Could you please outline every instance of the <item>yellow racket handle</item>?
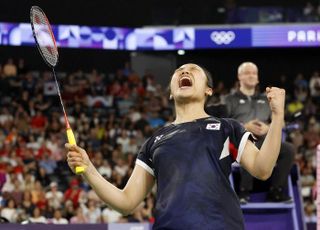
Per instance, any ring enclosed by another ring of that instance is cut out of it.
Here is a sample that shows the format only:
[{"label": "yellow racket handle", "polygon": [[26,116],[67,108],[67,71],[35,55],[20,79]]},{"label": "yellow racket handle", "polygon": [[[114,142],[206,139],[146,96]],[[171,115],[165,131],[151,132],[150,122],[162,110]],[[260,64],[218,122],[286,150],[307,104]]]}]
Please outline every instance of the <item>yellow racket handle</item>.
[{"label": "yellow racket handle", "polygon": [[[76,145],[76,141],[72,130],[73,129],[69,128],[66,130],[67,136],[67,137],[69,144],[74,145]],[[84,172],[84,167],[81,166],[77,166],[75,169],[76,174],[80,174]]]}]

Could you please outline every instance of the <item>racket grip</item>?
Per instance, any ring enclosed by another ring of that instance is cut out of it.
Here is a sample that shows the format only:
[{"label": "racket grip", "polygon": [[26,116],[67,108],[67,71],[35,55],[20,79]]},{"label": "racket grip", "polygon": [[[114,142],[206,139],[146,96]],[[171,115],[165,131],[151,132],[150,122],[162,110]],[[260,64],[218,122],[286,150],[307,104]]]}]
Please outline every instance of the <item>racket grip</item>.
[{"label": "racket grip", "polygon": [[[76,145],[76,141],[72,130],[73,129],[69,128],[66,131],[67,135],[68,143],[72,145]],[[80,174],[84,172],[84,167],[81,166],[77,166],[75,169],[76,174]]]}]

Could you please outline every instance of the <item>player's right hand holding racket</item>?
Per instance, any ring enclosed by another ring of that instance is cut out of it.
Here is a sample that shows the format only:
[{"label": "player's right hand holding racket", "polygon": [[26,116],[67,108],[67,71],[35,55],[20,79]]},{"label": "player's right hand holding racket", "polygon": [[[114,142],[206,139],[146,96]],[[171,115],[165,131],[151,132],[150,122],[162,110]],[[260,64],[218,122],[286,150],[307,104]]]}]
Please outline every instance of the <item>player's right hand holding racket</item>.
[{"label": "player's right hand holding racket", "polygon": [[78,146],[67,143],[65,145],[68,151],[67,156],[67,161],[70,168],[74,173],[76,173],[76,169],[80,167],[84,169],[84,172],[86,172],[88,168],[91,164],[91,162],[86,151]]}]

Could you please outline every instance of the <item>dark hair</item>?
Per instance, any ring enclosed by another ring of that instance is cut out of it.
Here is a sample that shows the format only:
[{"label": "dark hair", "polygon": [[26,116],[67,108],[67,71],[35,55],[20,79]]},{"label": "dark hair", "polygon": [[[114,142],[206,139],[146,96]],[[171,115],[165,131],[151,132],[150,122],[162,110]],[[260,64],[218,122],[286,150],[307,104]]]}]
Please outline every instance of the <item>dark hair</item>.
[{"label": "dark hair", "polygon": [[207,78],[207,83],[208,87],[213,88],[213,81],[211,73],[204,67],[200,65],[198,65],[204,72]]},{"label": "dark hair", "polygon": [[[199,65],[200,69],[201,67],[204,72],[207,78],[207,82],[208,88],[209,86],[212,90],[213,88],[213,80],[210,72],[204,67]],[[211,99],[212,97],[213,99],[213,93],[211,96],[209,95],[206,96],[204,107],[205,108],[207,107],[208,103]]]}]

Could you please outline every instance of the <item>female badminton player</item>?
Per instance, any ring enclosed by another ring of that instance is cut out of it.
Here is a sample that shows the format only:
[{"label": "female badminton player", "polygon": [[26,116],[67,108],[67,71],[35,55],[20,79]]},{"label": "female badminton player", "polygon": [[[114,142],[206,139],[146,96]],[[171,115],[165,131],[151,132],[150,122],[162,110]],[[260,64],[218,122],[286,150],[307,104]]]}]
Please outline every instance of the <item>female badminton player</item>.
[{"label": "female badminton player", "polygon": [[244,229],[244,222],[238,199],[229,182],[228,177],[231,171],[231,164],[236,161],[255,177],[265,180],[270,176],[279,153],[281,138],[281,132],[284,116],[285,90],[273,87],[265,88],[272,114],[272,120],[268,134],[260,150],[256,148],[252,141],[253,137],[237,121],[230,119],[221,119],[209,116],[204,110],[204,105],[207,97],[213,93],[212,80],[207,72],[199,66],[194,64],[185,64],[178,68],[174,73],[171,79],[170,86],[171,97],[174,101],[176,117],[173,123],[160,129],[144,143],[138,154],[135,167],[131,176],[124,189],[120,190],[104,179],[95,168],[82,148],[74,145],[66,144],[68,150],[67,159],[70,169],[74,170],[76,166],[83,166],[85,170],[83,176],[103,201],[113,208],[125,214],[129,214],[147,195],[155,183],[157,184],[157,196],[155,208],[155,222],[152,229]]}]

